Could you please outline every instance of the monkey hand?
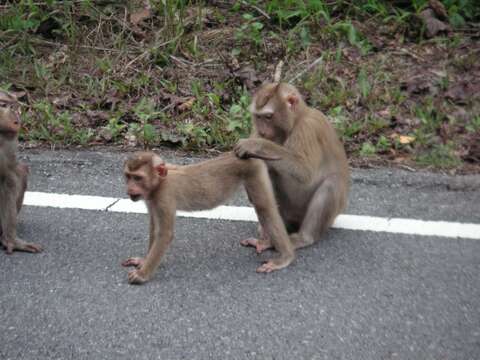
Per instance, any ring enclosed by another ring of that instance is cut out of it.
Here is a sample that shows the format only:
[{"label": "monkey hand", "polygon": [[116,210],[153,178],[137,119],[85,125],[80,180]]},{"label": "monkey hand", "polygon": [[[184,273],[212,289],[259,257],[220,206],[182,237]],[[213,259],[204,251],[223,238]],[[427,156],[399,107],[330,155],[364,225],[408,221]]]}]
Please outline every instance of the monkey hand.
[{"label": "monkey hand", "polygon": [[135,284],[139,285],[144,283],[148,281],[148,276],[141,270],[143,269],[137,269],[130,271],[128,274],[128,282],[131,284]]},{"label": "monkey hand", "polygon": [[257,139],[249,138],[247,139],[242,139],[238,141],[233,150],[235,154],[238,158],[243,159],[255,158],[265,160],[278,160],[281,158],[276,155],[271,155],[266,152],[264,148],[264,139]]},{"label": "monkey hand", "polygon": [[255,158],[261,158],[261,153],[262,147],[256,139],[240,139],[235,146],[233,151],[237,157],[242,159]]}]

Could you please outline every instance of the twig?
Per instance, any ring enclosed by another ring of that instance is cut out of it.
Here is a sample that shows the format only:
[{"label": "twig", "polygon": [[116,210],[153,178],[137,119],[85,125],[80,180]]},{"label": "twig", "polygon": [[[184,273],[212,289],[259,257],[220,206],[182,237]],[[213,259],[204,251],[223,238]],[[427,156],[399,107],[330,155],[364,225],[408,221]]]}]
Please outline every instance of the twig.
[{"label": "twig", "polygon": [[245,1],[242,1],[242,4],[248,7],[250,7],[257,11],[258,12],[269,20],[271,20],[271,18],[265,11],[258,7]]},{"label": "twig", "polygon": [[422,57],[404,48],[402,48],[398,50],[393,52],[395,55],[395,53],[401,55],[406,55],[410,56],[418,61],[424,61],[426,60]]},{"label": "twig", "polygon": [[169,55],[169,57],[175,61],[176,61],[184,65],[190,66],[194,66],[195,64],[192,62],[185,59],[180,58],[173,55]]},{"label": "twig", "polygon": [[322,55],[309,65],[302,71],[289,81],[287,82],[289,83],[293,83],[299,78],[302,76],[308,71],[323,61],[323,55]]}]

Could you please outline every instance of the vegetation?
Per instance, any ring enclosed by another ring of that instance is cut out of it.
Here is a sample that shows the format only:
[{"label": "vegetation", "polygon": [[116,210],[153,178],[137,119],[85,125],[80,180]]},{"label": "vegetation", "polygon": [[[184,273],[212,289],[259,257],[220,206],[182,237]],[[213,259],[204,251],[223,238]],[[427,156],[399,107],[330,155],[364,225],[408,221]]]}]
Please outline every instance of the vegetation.
[{"label": "vegetation", "polygon": [[271,80],[276,65],[281,59],[285,62],[283,78],[299,87],[309,103],[328,114],[343,140],[353,163],[392,162],[400,164],[476,171],[480,169],[480,25],[480,7],[475,0],[412,1],[350,0],[193,1],[171,0],[128,1],[98,0],[15,0],[0,4],[0,88],[15,92],[22,103],[24,125],[21,138],[31,144],[40,143],[59,146],[109,144],[150,147],[168,144],[187,149],[226,149],[250,132],[250,118],[247,110],[251,93],[262,81]]}]

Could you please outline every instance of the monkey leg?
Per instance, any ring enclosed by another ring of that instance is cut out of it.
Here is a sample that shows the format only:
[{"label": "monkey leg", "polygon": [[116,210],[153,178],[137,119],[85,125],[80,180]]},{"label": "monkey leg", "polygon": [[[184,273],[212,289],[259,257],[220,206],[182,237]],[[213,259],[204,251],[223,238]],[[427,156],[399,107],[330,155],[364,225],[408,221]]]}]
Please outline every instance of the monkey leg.
[{"label": "monkey leg", "polygon": [[249,160],[252,168],[250,174],[246,177],[244,185],[249,199],[254,207],[261,225],[265,234],[264,238],[269,239],[277,251],[280,253],[279,257],[272,259],[258,268],[256,272],[269,272],[283,268],[289,265],[295,258],[294,248],[289,238],[284,224],[278,209],[273,191],[273,189],[266,166],[262,161],[254,160]]},{"label": "monkey leg", "polygon": [[322,182],[312,197],[300,228],[298,232],[290,234],[290,239],[296,249],[312,245],[332,224],[339,212],[344,206],[345,200],[342,195],[345,192],[339,191],[339,186],[336,177],[331,177]]},{"label": "monkey leg", "polygon": [[29,171],[29,169],[27,165],[23,163],[18,163],[15,170],[18,180],[19,188],[17,189],[17,193],[16,202],[17,212],[20,212],[21,208],[23,204],[24,195],[27,188],[27,183]]}]

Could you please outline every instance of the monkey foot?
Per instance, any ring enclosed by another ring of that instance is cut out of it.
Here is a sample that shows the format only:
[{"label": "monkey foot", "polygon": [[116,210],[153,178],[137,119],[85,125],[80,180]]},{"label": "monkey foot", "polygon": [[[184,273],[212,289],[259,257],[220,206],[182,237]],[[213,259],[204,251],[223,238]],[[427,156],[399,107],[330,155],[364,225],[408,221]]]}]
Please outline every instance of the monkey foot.
[{"label": "monkey foot", "polygon": [[141,267],[144,263],[144,258],[136,257],[130,257],[122,262],[121,265],[125,267],[135,266],[136,267]]},{"label": "monkey foot", "polygon": [[294,259],[294,257],[288,258],[278,258],[270,260],[266,262],[256,269],[257,274],[258,273],[269,273],[273,271],[279,270],[288,266]]},{"label": "monkey foot", "polygon": [[19,239],[18,239],[14,242],[9,242],[1,244],[5,247],[7,255],[8,254],[12,254],[14,250],[15,251],[20,251],[32,253],[38,253],[42,251],[43,251],[43,247],[37,244],[33,243],[29,243]]},{"label": "monkey foot", "polygon": [[135,270],[133,270],[128,273],[128,282],[131,284],[142,284],[146,282],[148,280],[141,270],[137,269]]},{"label": "monkey foot", "polygon": [[261,253],[264,251],[273,247],[271,243],[267,241],[255,238],[248,238],[240,241],[241,246],[248,246],[255,247],[257,253]]}]

